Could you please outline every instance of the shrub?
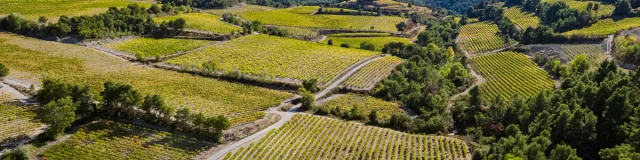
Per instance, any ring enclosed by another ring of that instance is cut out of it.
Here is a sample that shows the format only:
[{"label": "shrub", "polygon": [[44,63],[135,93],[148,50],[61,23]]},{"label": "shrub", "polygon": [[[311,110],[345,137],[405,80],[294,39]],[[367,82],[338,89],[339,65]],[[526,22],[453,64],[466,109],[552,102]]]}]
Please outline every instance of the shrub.
[{"label": "shrub", "polygon": [[2,78],[6,76],[8,76],[9,72],[9,68],[4,65],[5,64],[0,63],[0,78]]},{"label": "shrub", "polygon": [[373,43],[369,42],[363,42],[360,44],[360,48],[362,49],[369,50],[373,50],[371,51],[375,50],[375,45]]},{"label": "shrub", "polygon": [[346,48],[350,48],[350,45],[347,43],[343,43],[339,46]]},{"label": "shrub", "polygon": [[327,44],[329,45],[333,45],[333,41],[331,40],[332,39],[328,40]]}]

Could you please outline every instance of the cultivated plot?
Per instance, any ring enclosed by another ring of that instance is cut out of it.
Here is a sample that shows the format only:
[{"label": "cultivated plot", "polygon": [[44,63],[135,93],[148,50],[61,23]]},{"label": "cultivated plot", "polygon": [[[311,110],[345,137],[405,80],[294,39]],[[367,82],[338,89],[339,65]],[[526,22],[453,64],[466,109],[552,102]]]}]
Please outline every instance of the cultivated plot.
[{"label": "cultivated plot", "polygon": [[351,76],[341,85],[349,88],[358,89],[363,89],[367,90],[372,89],[375,85],[377,83],[384,78],[386,78],[396,67],[398,65],[404,62],[404,60],[400,58],[393,56],[386,56],[368,64],[364,67]]},{"label": "cultivated plot", "polygon": [[595,4],[599,4],[600,6],[598,10],[592,10],[591,12],[598,17],[604,16],[608,16],[612,14],[615,8],[615,6],[611,4],[607,3],[603,3],[598,1],[590,1],[570,0],[542,0],[542,2],[549,2],[549,3],[561,1],[565,2],[570,8],[574,8],[580,10],[586,10],[589,3]]},{"label": "cultivated plot", "polygon": [[457,42],[460,46],[462,50],[468,51],[469,53],[473,54],[490,51],[498,49],[503,48],[510,45],[516,42],[510,38],[507,42],[499,35],[497,25],[487,22],[479,22],[465,25],[461,27],[460,34],[458,35]]},{"label": "cultivated plot", "polygon": [[181,14],[174,16],[170,16],[154,18],[154,22],[155,21],[159,23],[166,21],[175,20],[179,18],[184,18],[186,21],[186,28],[191,29],[197,30],[217,33],[222,34],[227,34],[236,31],[241,31],[241,28],[222,21],[220,16],[210,14],[202,13],[190,13],[188,14]]},{"label": "cultivated plot", "polygon": [[105,121],[92,124],[81,129],[64,142],[53,146],[44,151],[43,155],[44,159],[57,160],[86,159],[97,159],[110,160],[133,159],[139,160],[158,159],[188,159],[209,148],[213,143],[195,139],[180,135],[140,127],[116,122]]},{"label": "cultivated plot", "polygon": [[106,44],[102,45],[108,48],[125,52],[130,53],[136,57],[145,58],[152,58],[161,57],[169,55],[174,54],[185,52],[213,43],[212,41],[199,40],[187,39],[178,39],[164,38],[160,39],[150,38],[137,38],[133,39],[124,40]]},{"label": "cultivated plot", "polygon": [[355,94],[346,94],[334,99],[328,101],[316,107],[320,108],[328,110],[326,111],[331,111],[336,109],[336,107],[339,107],[341,111],[351,111],[352,108],[359,108],[366,117],[369,113],[375,109],[379,119],[386,121],[390,119],[391,115],[395,112],[404,112],[397,103],[390,102],[379,99],[374,97]]},{"label": "cultivated plot", "polygon": [[314,28],[335,29],[366,30],[373,30],[391,32],[397,32],[395,25],[407,20],[404,18],[393,16],[362,16],[340,15],[311,15],[309,7],[302,7],[303,9],[290,8],[273,10],[261,12],[254,12],[241,14],[241,17],[250,20],[258,20],[265,24],[281,26],[310,27]]},{"label": "cultivated plot", "polygon": [[480,86],[483,92],[484,99],[492,99],[498,96],[502,96],[507,99],[517,93],[518,94],[525,97],[537,94],[542,90],[551,89],[554,87],[554,83],[546,72],[538,67],[535,63],[523,54],[515,52],[500,52],[498,53],[478,56],[471,58],[471,61],[474,69],[480,74],[488,80]]},{"label": "cultivated plot", "polygon": [[26,108],[1,104],[0,105],[0,143],[4,142],[13,138],[18,138],[22,136],[25,136],[37,131],[37,129],[43,127],[44,125],[36,120],[35,121],[36,115],[33,110]]},{"label": "cultivated plot", "polygon": [[527,45],[531,50],[535,54],[543,53],[555,57],[560,58],[564,62],[569,62],[573,60],[573,58],[581,54],[586,54],[587,58],[589,62],[592,66],[596,66],[606,59],[607,55],[604,53],[606,52],[600,44],[577,44],[573,45],[561,44],[556,45]]},{"label": "cultivated plot", "polygon": [[101,90],[104,82],[108,81],[131,84],[134,88],[145,94],[157,94],[163,96],[170,106],[179,107],[186,107],[197,113],[204,113],[208,115],[232,115],[265,110],[270,107],[279,105],[281,101],[294,95],[289,93],[258,87],[228,82],[186,74],[163,70],[132,64],[109,55],[79,46],[44,41],[7,34],[0,34],[0,62],[8,66],[11,70],[9,77],[35,83],[39,86],[42,77],[62,78],[66,81],[85,84]]},{"label": "cultivated plot", "polygon": [[367,126],[359,123],[345,122],[338,120],[313,116],[297,115],[295,117],[280,128],[270,132],[263,138],[259,142],[250,144],[247,148],[242,148],[232,153],[227,154],[224,159],[317,159],[470,159],[469,150],[465,142],[461,140],[453,138],[440,136],[430,136],[409,134],[382,128]]},{"label": "cultivated plot", "polygon": [[321,83],[325,83],[335,77],[342,71],[353,64],[367,57],[379,54],[375,52],[362,50],[342,48],[293,39],[264,35],[252,35],[239,38],[228,41],[188,54],[166,61],[166,63],[181,66],[187,68],[197,68],[202,69],[205,64],[214,64],[215,70],[225,71],[229,73],[236,72],[270,78],[291,78],[299,80],[317,79]]},{"label": "cultivated plot", "polygon": [[600,20],[591,26],[580,29],[573,30],[563,33],[563,35],[572,35],[595,36],[604,36],[617,33],[621,31],[635,28],[640,27],[640,17],[634,17],[632,18],[626,18],[621,20],[617,20],[609,19]]},{"label": "cultivated plot", "polygon": [[504,15],[508,18],[514,23],[518,25],[522,30],[524,30],[529,27],[536,28],[540,23],[540,19],[532,13],[528,13],[523,11],[518,7],[509,7],[511,8],[506,8],[504,11]]},{"label": "cultivated plot", "polygon": [[41,0],[0,0],[0,16],[15,13],[19,13],[27,18],[27,19],[36,20],[41,16],[49,18],[50,22],[57,22],[60,16],[71,16],[90,15],[94,15],[106,12],[109,7],[119,7],[117,8],[125,7],[130,4],[137,4],[147,8],[151,6],[153,1],[117,0]]}]

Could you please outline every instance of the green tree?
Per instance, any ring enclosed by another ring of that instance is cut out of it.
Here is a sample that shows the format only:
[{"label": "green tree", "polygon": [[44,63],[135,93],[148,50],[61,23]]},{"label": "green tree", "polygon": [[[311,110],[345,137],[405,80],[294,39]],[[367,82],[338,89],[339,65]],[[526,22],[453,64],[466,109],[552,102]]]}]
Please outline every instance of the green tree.
[{"label": "green tree", "polygon": [[614,11],[613,12],[613,16],[616,16],[625,17],[629,15],[631,13],[632,9],[631,5],[628,0],[621,0],[616,2]]},{"label": "green tree", "polygon": [[404,32],[407,28],[408,27],[406,23],[405,22],[401,22],[397,24],[396,25],[396,29],[400,32]]},{"label": "green tree", "polygon": [[581,54],[577,56],[572,60],[570,67],[572,73],[579,73],[581,74],[585,72],[590,68],[589,63],[586,54]]},{"label": "green tree", "polygon": [[49,139],[55,139],[56,136],[63,132],[65,128],[71,126],[71,123],[75,121],[75,114],[76,106],[73,102],[69,96],[65,98],[59,99],[55,101],[51,101],[40,109],[39,113],[39,117],[42,122],[48,124],[49,128],[45,134],[45,137]]},{"label": "green tree", "polygon": [[361,49],[374,51],[375,49],[375,45],[373,43],[366,41],[367,42],[362,42],[360,43],[360,47]]},{"label": "green tree", "polygon": [[368,116],[369,120],[370,123],[374,125],[379,124],[377,112],[378,111],[374,109],[374,110],[371,111]]},{"label": "green tree", "polygon": [[131,85],[126,84],[122,84],[110,82],[106,82],[104,85],[105,90],[101,93],[103,97],[103,101],[102,103],[106,114],[104,115],[116,119],[128,119],[133,120],[138,118],[136,107],[140,106],[142,104],[143,98]]},{"label": "green tree", "polygon": [[28,160],[35,159],[31,156],[34,156],[33,153],[36,149],[37,148],[32,145],[21,145],[3,155],[3,160]]},{"label": "green tree", "polygon": [[609,148],[600,150],[598,154],[602,160],[635,160],[640,159],[640,153],[636,152],[634,152],[634,150],[632,146],[628,144],[622,144],[613,148]]},{"label": "green tree", "polygon": [[309,110],[313,108],[315,103],[315,95],[312,93],[301,87],[301,88],[298,89],[298,94],[302,96],[300,102],[301,100],[301,104],[302,103],[300,108],[303,110]]},{"label": "green tree", "polygon": [[333,40],[329,39],[327,43],[329,45],[333,45]]},{"label": "green tree", "polygon": [[563,144],[556,146],[556,148],[552,150],[550,156],[549,155],[549,160],[581,160],[581,158],[576,155],[576,150],[571,147],[571,146]]},{"label": "green tree", "polygon": [[350,45],[347,43],[342,43],[340,46],[344,48],[350,48]]},{"label": "green tree", "polygon": [[317,83],[317,79],[311,79],[307,80],[303,80],[302,84],[303,84],[304,89],[310,92],[316,92],[318,90]]},{"label": "green tree", "polygon": [[0,63],[0,79],[1,79],[9,75],[9,68],[4,65],[5,64]]},{"label": "green tree", "polygon": [[153,14],[157,14],[161,12],[160,6],[159,8],[157,4],[152,4],[152,5],[149,9]]},{"label": "green tree", "polygon": [[38,22],[44,24],[48,22],[48,18],[44,16],[40,16],[38,20]]}]

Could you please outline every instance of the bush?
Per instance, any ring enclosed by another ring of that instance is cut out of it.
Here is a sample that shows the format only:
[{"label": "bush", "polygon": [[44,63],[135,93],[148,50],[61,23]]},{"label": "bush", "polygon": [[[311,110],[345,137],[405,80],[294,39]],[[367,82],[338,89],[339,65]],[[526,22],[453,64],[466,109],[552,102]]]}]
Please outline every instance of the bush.
[{"label": "bush", "polygon": [[329,45],[333,45],[333,41],[331,40],[332,39],[328,40],[327,44]]},{"label": "bush", "polygon": [[339,46],[346,48],[350,48],[350,45],[347,43],[343,43]]},{"label": "bush", "polygon": [[36,148],[34,146],[30,145],[22,145],[6,153],[2,159],[5,160],[27,160],[31,159],[32,155]]},{"label": "bush", "polygon": [[298,94],[299,94],[302,96],[301,101],[302,104],[301,109],[304,110],[308,110],[312,109],[315,102],[315,95],[303,88],[299,88],[298,90]]},{"label": "bush", "polygon": [[5,64],[0,63],[0,78],[2,78],[8,76],[9,72],[9,68],[4,65]]},{"label": "bush", "polygon": [[373,43],[369,42],[363,42],[360,44],[360,48],[366,50],[373,50],[371,51],[375,50],[375,45]]},{"label": "bush", "polygon": [[302,84],[305,89],[306,90],[312,92],[316,92],[318,90],[317,83],[317,79],[312,79],[308,80],[303,80]]}]

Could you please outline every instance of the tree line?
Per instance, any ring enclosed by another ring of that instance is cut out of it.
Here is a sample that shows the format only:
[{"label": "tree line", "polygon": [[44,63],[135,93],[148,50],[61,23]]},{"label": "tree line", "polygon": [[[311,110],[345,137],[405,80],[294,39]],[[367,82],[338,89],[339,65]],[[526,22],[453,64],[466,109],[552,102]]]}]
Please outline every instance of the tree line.
[{"label": "tree line", "polygon": [[160,14],[171,14],[192,10],[184,6],[181,7],[168,5],[160,7],[154,4],[147,9],[136,4],[132,4],[122,8],[110,7],[107,12],[92,16],[75,16],[73,17],[61,16],[57,23],[47,23],[47,17],[41,17],[38,22],[28,20],[17,14],[11,14],[4,18],[0,19],[0,29],[24,35],[41,37],[48,36],[55,36],[74,35],[83,38],[95,38],[114,37],[126,35],[152,35],[159,36],[174,35],[179,33],[184,29],[186,22],[184,19],[178,19],[174,21],[162,22],[160,25],[153,21],[152,16]]},{"label": "tree line", "polygon": [[185,108],[177,109],[166,104],[162,96],[149,94],[150,95],[144,95],[136,90],[130,85],[126,84],[107,82],[104,83],[104,89],[100,91],[92,87],[84,85],[64,82],[58,79],[47,78],[43,80],[43,87],[38,92],[36,97],[39,103],[43,105],[38,111],[41,121],[49,125],[49,129],[41,136],[46,140],[56,139],[55,138],[74,123],[81,123],[99,119],[104,119],[125,122],[131,122],[139,120],[160,126],[166,127],[178,132],[186,133],[197,136],[201,138],[218,142],[221,141],[222,131],[230,128],[230,123],[228,119],[222,115],[216,116],[206,116],[202,113],[191,113],[189,109]]}]

